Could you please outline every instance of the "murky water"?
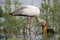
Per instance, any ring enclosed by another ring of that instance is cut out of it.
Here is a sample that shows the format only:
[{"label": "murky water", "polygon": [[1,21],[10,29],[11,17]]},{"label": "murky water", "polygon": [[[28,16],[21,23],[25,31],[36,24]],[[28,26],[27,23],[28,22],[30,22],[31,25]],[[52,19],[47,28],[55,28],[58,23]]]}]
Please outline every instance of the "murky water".
[{"label": "murky water", "polygon": [[[35,36],[32,32],[31,34],[31,40],[43,40],[43,34],[39,35],[37,35]],[[51,34],[53,35],[49,35],[47,38],[47,40],[58,40],[58,38],[60,35],[58,34]],[[30,40],[30,35],[28,34],[26,35],[25,36],[26,40]],[[24,39],[24,36],[22,34],[19,39],[22,40]]]},{"label": "murky water", "polygon": [[[22,33],[22,31],[20,35],[17,35],[17,37],[13,36],[17,39],[20,40],[30,40],[30,36],[29,31],[25,34]],[[58,39],[60,36],[60,34],[53,33],[55,34],[49,33],[47,36],[47,40],[60,40],[60,39]],[[39,34],[35,35],[35,34],[31,32],[31,40],[43,40],[43,34]],[[4,38],[1,39],[4,40]]]}]

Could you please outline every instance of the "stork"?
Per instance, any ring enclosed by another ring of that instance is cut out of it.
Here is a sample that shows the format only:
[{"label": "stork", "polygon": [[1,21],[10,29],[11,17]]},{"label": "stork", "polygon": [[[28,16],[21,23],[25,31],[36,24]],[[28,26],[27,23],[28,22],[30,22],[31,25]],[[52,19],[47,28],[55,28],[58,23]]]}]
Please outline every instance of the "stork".
[{"label": "stork", "polygon": [[[41,24],[43,30],[44,36],[45,39],[46,37],[45,36],[47,35],[46,28],[46,21],[42,19],[39,18],[40,14],[40,9],[37,7],[29,5],[25,5],[27,6],[22,6],[22,7],[16,10],[9,14],[9,15],[16,16],[26,16],[27,18],[27,23],[29,19],[30,17],[30,23],[31,25],[31,21],[32,17],[35,17],[37,21]],[[27,24],[26,27],[28,30],[29,28],[29,24]],[[33,32],[31,28],[30,30],[32,32]]]}]

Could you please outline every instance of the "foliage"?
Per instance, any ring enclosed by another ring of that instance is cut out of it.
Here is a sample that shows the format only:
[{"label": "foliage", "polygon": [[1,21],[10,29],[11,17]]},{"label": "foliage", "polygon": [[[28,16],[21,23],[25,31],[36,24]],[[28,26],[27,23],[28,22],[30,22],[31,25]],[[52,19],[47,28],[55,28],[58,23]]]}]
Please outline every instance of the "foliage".
[{"label": "foliage", "polygon": [[[19,0],[16,0],[15,2],[12,3],[12,1],[11,0],[6,0],[6,2],[4,6],[4,12],[2,8],[2,6],[0,6],[0,27],[4,27],[3,30],[0,30],[0,32],[4,32],[4,34],[8,34],[9,37],[11,36],[14,36],[15,35],[17,37],[17,35],[22,34],[23,35],[24,34],[24,36],[25,37],[24,40],[26,39],[26,35],[25,34],[26,34],[26,29],[25,26],[27,21],[26,21],[26,18],[25,17],[14,17],[14,16],[10,16],[9,13],[11,13],[13,8],[14,9],[13,11],[21,6],[22,3],[21,2],[19,2]],[[60,31],[60,27],[59,27],[60,26],[60,14],[59,13],[60,13],[60,4],[59,5],[57,0],[54,0],[51,6],[50,0],[47,0],[47,3],[46,0],[43,0],[44,3],[42,3],[42,8],[41,8],[41,15],[40,15],[40,18],[44,19],[44,20],[46,20],[47,23],[47,28],[55,28],[55,30],[59,30],[58,32],[60,33],[59,31]],[[35,18],[33,18],[33,20],[32,20],[33,21],[32,23],[32,26],[33,26],[32,28],[34,29],[34,31],[37,30],[40,32],[42,30],[40,30],[40,24],[35,20]],[[9,38],[8,40],[17,40],[15,38],[11,38],[11,39]],[[12,8],[12,4],[13,4],[14,7]],[[22,33],[20,32],[22,30],[23,32]],[[4,21],[2,19],[4,19]],[[60,37],[58,39],[60,39]],[[3,18],[1,19],[1,18]],[[35,27],[33,28],[33,27]],[[20,30],[20,29],[22,29]],[[1,20],[2,20],[2,21]],[[33,20],[34,20],[34,21]],[[35,28],[35,29],[34,28]]]},{"label": "foliage", "polygon": [[2,15],[3,11],[1,5],[0,7],[0,17],[2,17]]},{"label": "foliage", "polygon": [[10,13],[11,11],[11,1],[10,0],[6,0],[5,7],[4,5],[5,11],[5,13]]},{"label": "foliage", "polygon": [[58,26],[56,25],[57,23],[56,19],[58,18],[57,15],[57,11],[60,11],[58,9],[59,7],[57,1],[58,0],[54,0],[52,4],[50,1],[51,0],[47,0],[47,2],[44,0],[42,1],[45,3],[42,3],[41,13],[40,17],[43,19],[44,18],[46,20],[47,24],[47,28],[56,28]]},{"label": "foliage", "polygon": [[[0,9],[1,11],[0,11],[1,14],[3,19],[4,19],[4,22],[2,22],[0,21],[0,24],[2,27],[4,27],[3,31],[5,34],[8,33],[9,36],[12,36],[10,34],[13,34],[16,35],[19,31],[20,30],[20,24],[21,24],[21,22],[18,22],[18,20],[16,20],[16,17],[12,16],[9,15],[9,13],[11,13],[12,12],[12,7],[11,6],[12,5],[11,0],[6,0],[6,2],[4,6],[4,11],[2,11],[2,8],[0,7]],[[16,3],[16,5],[18,5],[18,3]],[[17,1],[18,2],[18,1]],[[15,4],[14,4],[15,5]],[[18,7],[19,7],[19,6]],[[16,7],[15,8],[16,8]]]},{"label": "foliage", "polygon": [[19,0],[17,2],[17,0],[13,3],[15,8],[13,9],[16,9],[20,7],[20,5],[22,5],[21,1],[20,3]]},{"label": "foliage", "polygon": [[58,40],[60,40],[60,36],[59,35]]},{"label": "foliage", "polygon": [[18,40],[15,38],[8,38],[8,40]]}]

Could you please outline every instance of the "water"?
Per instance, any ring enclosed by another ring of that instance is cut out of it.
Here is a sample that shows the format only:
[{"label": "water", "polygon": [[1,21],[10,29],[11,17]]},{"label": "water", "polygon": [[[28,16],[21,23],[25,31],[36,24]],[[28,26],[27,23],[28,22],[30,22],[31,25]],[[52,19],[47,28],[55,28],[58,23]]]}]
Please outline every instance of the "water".
[{"label": "water", "polygon": [[[36,37],[34,33],[31,33],[31,40],[43,40],[43,34],[37,35],[36,34]],[[60,35],[60,34],[53,34],[51,35],[52,34],[48,35],[47,40],[58,40],[58,38]],[[29,33],[24,37],[28,40],[30,40],[30,36]],[[24,39],[23,35],[20,35],[22,36],[18,39],[23,40]]]}]

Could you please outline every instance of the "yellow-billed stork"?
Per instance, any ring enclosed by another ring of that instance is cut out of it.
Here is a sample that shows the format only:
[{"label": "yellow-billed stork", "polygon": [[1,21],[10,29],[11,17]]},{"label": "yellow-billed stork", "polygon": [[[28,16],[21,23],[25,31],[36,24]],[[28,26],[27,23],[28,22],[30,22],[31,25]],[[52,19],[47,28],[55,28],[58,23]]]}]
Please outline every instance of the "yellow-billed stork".
[{"label": "yellow-billed stork", "polygon": [[[32,17],[35,17],[39,23],[41,24],[43,31],[44,34],[44,38],[47,38],[45,37],[47,35],[47,32],[46,32],[46,21],[45,20],[41,19],[39,17],[40,16],[40,9],[38,7],[32,6],[31,5],[23,6],[20,8],[12,12],[12,13],[9,14],[13,16],[26,16],[27,18],[30,18],[30,21],[31,21]],[[26,28],[29,29],[29,26],[28,26],[29,24],[27,24]],[[30,28],[30,31],[34,32]],[[30,22],[31,23],[31,22]]]}]

